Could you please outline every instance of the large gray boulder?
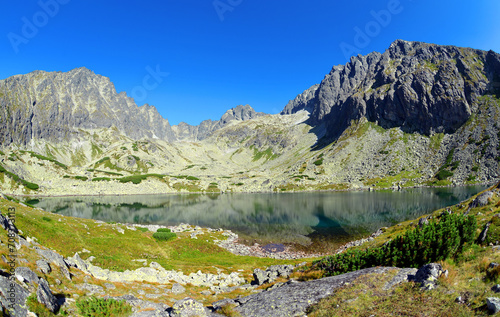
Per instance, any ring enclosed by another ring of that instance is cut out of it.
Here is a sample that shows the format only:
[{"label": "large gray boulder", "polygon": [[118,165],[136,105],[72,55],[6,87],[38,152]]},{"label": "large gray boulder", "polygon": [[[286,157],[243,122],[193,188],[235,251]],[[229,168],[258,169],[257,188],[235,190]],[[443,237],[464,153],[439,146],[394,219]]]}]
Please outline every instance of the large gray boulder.
[{"label": "large gray boulder", "polygon": [[35,273],[30,269],[27,267],[17,267],[15,271],[15,275],[17,279],[28,284],[38,284],[39,282],[39,278],[36,273]]},{"label": "large gray boulder", "polygon": [[26,300],[29,295],[29,291],[24,288],[15,282],[15,276],[8,278],[4,276],[0,276],[0,301],[3,308],[8,311],[11,316],[16,317],[26,317],[28,310],[26,304]]},{"label": "large gray boulder", "polygon": [[486,299],[487,306],[489,311],[493,314],[495,314],[499,312],[500,310],[500,299],[495,297],[490,297]]},{"label": "large gray boulder", "polygon": [[36,261],[36,264],[38,268],[42,273],[47,274],[51,273],[52,270],[51,269],[50,264],[46,261],[42,259]]},{"label": "large gray boulder", "polygon": [[71,280],[71,275],[68,269],[68,268],[67,264],[62,256],[54,251],[49,249],[36,249],[37,253],[44,257],[49,263],[53,263],[60,267],[61,274],[62,274],[69,280]]},{"label": "large gray boulder", "polygon": [[38,288],[36,292],[38,302],[39,302],[47,307],[50,311],[54,313],[59,309],[59,305],[57,301],[57,299],[52,293],[48,284],[46,280],[42,278],[40,278],[40,280]]}]

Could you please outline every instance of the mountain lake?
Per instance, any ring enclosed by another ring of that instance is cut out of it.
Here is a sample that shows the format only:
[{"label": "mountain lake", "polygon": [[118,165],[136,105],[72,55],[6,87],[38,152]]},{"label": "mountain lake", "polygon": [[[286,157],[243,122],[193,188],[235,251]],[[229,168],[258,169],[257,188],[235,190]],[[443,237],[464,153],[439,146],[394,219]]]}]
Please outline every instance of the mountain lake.
[{"label": "mountain lake", "polygon": [[431,212],[437,209],[456,204],[487,188],[485,185],[470,186],[438,188],[414,188],[397,191],[370,191],[271,193],[205,194],[176,194],[120,196],[84,196],[31,198],[27,202],[50,212],[67,216],[93,219],[108,222],[143,224],[176,225],[183,223],[204,227],[229,229],[240,235],[240,242],[251,245],[255,243],[275,243],[292,244],[299,250],[330,251],[349,241],[368,236],[382,227],[390,226]]}]

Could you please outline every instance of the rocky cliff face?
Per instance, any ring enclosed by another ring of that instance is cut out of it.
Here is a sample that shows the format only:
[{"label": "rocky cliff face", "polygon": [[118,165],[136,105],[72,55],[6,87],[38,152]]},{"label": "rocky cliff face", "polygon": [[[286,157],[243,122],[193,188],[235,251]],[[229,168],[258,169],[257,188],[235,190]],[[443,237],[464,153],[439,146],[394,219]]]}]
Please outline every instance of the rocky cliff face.
[{"label": "rocky cliff face", "polygon": [[282,113],[290,113],[302,109],[310,110],[312,125],[326,123],[330,137],[336,138],[350,125],[352,120],[364,118],[385,128],[399,127],[406,132],[416,132],[427,135],[440,132],[453,133],[468,120],[472,113],[477,110],[478,98],[499,87],[500,55],[492,51],[488,52],[478,50],[398,40],[393,43],[383,54],[376,52],[363,56],[352,57],[350,62],[344,65],[335,66],[317,87],[313,86],[287,105]]},{"label": "rocky cliff face", "polygon": [[85,68],[78,68],[66,73],[37,71],[24,75],[15,76],[0,81],[0,143],[5,146],[12,144],[28,145],[32,139],[43,139],[47,141],[59,142],[64,140],[68,140],[80,133],[79,129],[88,129],[111,128],[116,129],[123,134],[134,139],[139,139],[143,137],[170,140],[174,140],[175,136],[167,120],[163,118],[153,106],[145,105],[138,108],[133,100],[124,93],[117,94],[114,86],[108,78],[96,74]]},{"label": "rocky cliff face", "polygon": [[253,119],[265,115],[265,113],[257,112],[249,105],[241,105],[230,109],[222,116],[220,120],[215,121],[209,120],[205,120],[200,123],[200,125],[194,126],[188,124],[184,122],[179,123],[179,125],[172,127],[178,139],[182,140],[199,141],[205,139],[215,131],[227,125],[233,121],[244,121]]}]

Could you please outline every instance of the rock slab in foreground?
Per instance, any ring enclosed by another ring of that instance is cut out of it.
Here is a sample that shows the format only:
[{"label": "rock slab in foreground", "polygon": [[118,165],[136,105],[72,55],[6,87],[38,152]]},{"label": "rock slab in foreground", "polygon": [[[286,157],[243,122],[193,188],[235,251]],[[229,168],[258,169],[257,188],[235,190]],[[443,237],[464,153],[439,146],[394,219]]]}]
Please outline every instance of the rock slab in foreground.
[{"label": "rock slab in foreground", "polygon": [[346,283],[350,283],[359,277],[364,275],[373,273],[382,274],[398,268],[384,267],[379,267],[375,268],[369,268],[336,276],[324,278],[317,280],[302,282],[288,283],[283,286],[235,300],[224,300],[213,304],[214,308],[229,304],[234,304],[238,305],[234,310],[246,317],[304,316],[308,307],[316,303],[320,300],[332,294]]}]

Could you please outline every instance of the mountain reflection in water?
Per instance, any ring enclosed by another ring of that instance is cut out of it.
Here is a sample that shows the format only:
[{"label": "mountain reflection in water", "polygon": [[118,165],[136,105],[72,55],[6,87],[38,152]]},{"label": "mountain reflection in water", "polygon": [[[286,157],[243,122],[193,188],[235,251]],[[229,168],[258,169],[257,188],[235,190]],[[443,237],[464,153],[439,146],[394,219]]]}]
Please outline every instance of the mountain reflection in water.
[{"label": "mountain reflection in water", "polygon": [[49,197],[40,198],[30,201],[47,211],[69,216],[94,219],[110,222],[171,225],[183,223],[205,227],[231,229],[249,242],[253,241],[283,243],[292,243],[309,247],[311,243],[324,244],[335,247],[347,241],[368,235],[381,227],[412,219],[440,208],[458,203],[486,188],[485,186],[468,186],[469,187],[407,189],[402,191],[386,191],[370,192],[366,191],[332,192],[233,194],[200,194],[113,196]]}]

